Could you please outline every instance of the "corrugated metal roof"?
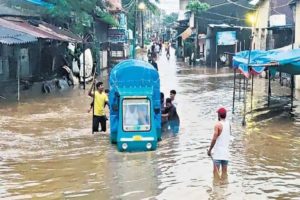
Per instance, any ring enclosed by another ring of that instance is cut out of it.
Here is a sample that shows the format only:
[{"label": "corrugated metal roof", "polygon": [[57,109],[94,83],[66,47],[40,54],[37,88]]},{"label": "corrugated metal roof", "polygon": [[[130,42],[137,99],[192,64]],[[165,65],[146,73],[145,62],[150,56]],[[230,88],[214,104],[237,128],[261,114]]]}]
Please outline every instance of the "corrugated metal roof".
[{"label": "corrugated metal roof", "polygon": [[18,44],[23,44],[27,43],[36,42],[37,40],[37,38],[31,35],[18,31],[4,27],[0,26],[0,43],[9,45]]},{"label": "corrugated metal roof", "polygon": [[44,22],[39,23],[35,26],[28,23],[28,22],[18,18],[12,18],[6,19],[0,18],[0,26],[6,27],[14,30],[23,32],[33,36],[37,38],[45,39],[49,39],[62,41],[75,42],[81,42],[81,38],[78,36],[74,34],[69,33],[68,35],[62,30],[61,30],[57,27],[51,25]]},{"label": "corrugated metal roof", "polygon": [[58,34],[62,36],[67,40],[73,40],[77,42],[81,42],[82,40],[82,38],[81,38],[77,35],[68,30],[60,28],[56,26],[43,22],[39,25],[39,26],[41,30],[46,30],[44,31],[52,32]]}]

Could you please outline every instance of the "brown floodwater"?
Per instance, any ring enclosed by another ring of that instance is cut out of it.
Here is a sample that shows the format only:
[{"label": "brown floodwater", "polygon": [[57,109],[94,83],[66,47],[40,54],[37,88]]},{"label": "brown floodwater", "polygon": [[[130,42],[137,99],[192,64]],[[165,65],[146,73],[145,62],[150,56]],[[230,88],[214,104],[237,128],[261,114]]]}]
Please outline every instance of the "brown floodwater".
[{"label": "brown floodwater", "polygon": [[[237,90],[235,114],[228,116],[232,123],[232,142],[230,148],[231,156],[228,172],[228,180],[220,182],[213,179],[211,160],[206,154],[213,132],[213,127],[217,118],[216,111],[219,106],[225,106],[231,112],[232,107],[233,73],[228,68],[217,70],[205,67],[191,67],[175,61],[174,56],[168,61],[163,54],[158,62],[162,90],[167,95],[172,88],[177,90],[178,111],[181,123],[179,136],[164,134],[157,150],[152,152],[128,153],[119,153],[115,146],[110,144],[108,134],[91,134],[91,114],[87,112],[91,100],[87,95],[87,91],[76,89],[59,93],[24,99],[19,103],[0,101],[0,199],[46,199],[180,199],[300,199],[300,101],[295,100],[292,114],[290,110],[289,88],[279,86],[278,81],[272,81],[273,88],[270,107],[267,106],[267,81],[262,78],[255,78],[254,87],[253,108],[252,113],[248,102],[247,127],[242,127],[243,101],[243,91]],[[250,103],[250,91],[246,100]],[[300,94],[296,92],[296,98],[300,99]]]}]

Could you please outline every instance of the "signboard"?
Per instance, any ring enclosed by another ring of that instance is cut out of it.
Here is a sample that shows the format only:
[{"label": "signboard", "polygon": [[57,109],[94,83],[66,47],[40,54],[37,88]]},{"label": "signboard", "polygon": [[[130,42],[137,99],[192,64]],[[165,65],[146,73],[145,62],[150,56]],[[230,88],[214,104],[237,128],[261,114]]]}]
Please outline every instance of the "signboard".
[{"label": "signboard", "polygon": [[127,29],[127,18],[125,14],[124,13],[120,13],[118,14],[119,22],[119,28],[123,29]]},{"label": "signboard", "polygon": [[221,32],[217,32],[216,37],[217,46],[218,45],[235,45],[236,43],[236,31],[225,31]]},{"label": "signboard", "polygon": [[270,18],[270,27],[279,26],[285,26],[286,24],[286,15],[282,14],[277,14],[279,15],[271,15]]},{"label": "signboard", "polygon": [[126,30],[124,29],[120,29],[110,28],[112,29],[108,29],[108,38],[109,42],[115,43],[122,42],[120,43],[125,43],[127,38],[126,35]]}]

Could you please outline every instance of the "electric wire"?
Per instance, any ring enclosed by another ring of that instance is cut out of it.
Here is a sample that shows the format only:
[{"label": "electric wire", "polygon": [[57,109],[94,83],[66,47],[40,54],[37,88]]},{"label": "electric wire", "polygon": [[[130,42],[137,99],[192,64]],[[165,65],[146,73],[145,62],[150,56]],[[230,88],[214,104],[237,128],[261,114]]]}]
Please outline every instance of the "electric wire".
[{"label": "electric wire", "polygon": [[124,10],[129,11],[135,3],[135,0],[131,0],[128,4],[124,5],[123,8]]},{"label": "electric wire", "polygon": [[131,3],[135,1],[134,0],[130,0],[128,3],[122,6],[123,8],[126,7],[127,7],[131,4],[133,4]]},{"label": "electric wire", "polygon": [[228,2],[240,7],[250,10],[256,10],[256,9],[245,6],[237,3],[230,0],[227,0]]},{"label": "electric wire", "polygon": [[280,8],[283,7],[291,5],[289,4],[291,3],[295,0],[290,0],[288,3],[278,6],[271,8],[274,9]]},{"label": "electric wire", "polygon": [[240,18],[227,15],[225,15],[221,14],[208,11],[205,11],[205,13],[206,13],[219,16],[222,17],[224,17],[237,20],[244,21],[246,20],[244,18]]}]

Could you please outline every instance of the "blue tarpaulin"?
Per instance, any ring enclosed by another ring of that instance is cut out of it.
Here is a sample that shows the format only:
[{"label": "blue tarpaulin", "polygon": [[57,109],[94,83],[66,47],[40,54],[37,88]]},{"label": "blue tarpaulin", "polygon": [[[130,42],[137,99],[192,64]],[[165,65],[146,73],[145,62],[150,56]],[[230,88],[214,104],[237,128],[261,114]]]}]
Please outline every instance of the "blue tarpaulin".
[{"label": "blue tarpaulin", "polygon": [[45,2],[46,1],[40,0],[25,0],[27,1],[34,4],[44,7],[48,8],[52,8],[53,6],[53,4]]},{"label": "blue tarpaulin", "polygon": [[250,56],[250,61],[248,66],[249,51],[243,51],[236,54],[233,58],[233,68],[238,69],[247,77],[251,74],[259,74],[264,71],[267,66],[271,71],[276,72],[276,71],[281,72],[288,73],[294,75],[300,75],[300,49],[292,49],[294,50],[284,51],[275,50],[265,51],[255,50],[251,51]]}]

